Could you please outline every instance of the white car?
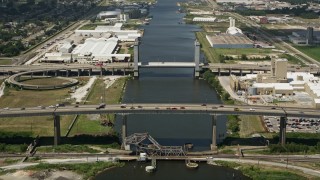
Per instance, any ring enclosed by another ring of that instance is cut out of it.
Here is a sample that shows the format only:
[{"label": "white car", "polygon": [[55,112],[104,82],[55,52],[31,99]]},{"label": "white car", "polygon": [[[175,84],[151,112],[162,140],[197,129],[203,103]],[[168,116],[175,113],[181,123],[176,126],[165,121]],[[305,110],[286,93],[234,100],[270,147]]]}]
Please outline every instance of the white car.
[{"label": "white car", "polygon": [[255,111],[255,109],[251,108],[250,107],[250,111]]}]

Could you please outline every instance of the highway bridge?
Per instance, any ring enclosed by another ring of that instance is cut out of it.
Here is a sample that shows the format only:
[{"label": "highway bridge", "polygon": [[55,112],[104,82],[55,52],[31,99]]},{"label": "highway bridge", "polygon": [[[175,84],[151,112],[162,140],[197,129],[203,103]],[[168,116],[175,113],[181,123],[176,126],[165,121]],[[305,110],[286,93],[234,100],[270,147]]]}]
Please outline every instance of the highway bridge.
[{"label": "highway bridge", "polygon": [[0,109],[0,118],[9,117],[43,116],[53,116],[54,122],[54,143],[55,145],[59,144],[60,138],[60,116],[64,115],[85,114],[105,114],[109,113],[122,115],[123,119],[122,128],[122,139],[124,140],[127,136],[127,115],[132,114],[207,114],[212,116],[212,140],[211,149],[216,149],[216,127],[217,115],[224,115],[228,114],[241,115],[257,115],[280,116],[280,142],[285,145],[286,119],[288,117],[303,117],[318,118],[320,117],[320,113],[317,109],[305,108],[282,107],[274,106],[259,106],[237,105],[206,104],[127,104],[116,104],[114,105],[108,105],[103,108],[99,108],[99,105],[81,105],[56,107],[52,106],[48,107],[41,106],[37,107],[9,108]]}]

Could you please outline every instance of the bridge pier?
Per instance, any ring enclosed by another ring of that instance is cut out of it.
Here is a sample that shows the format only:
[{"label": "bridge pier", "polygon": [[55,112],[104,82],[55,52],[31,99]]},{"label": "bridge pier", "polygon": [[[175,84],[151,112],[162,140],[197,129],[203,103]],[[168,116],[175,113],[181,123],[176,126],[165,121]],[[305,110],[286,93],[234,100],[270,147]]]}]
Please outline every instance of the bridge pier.
[{"label": "bridge pier", "polygon": [[30,77],[31,78],[33,78],[33,72],[31,72]]},{"label": "bridge pier", "polygon": [[88,73],[90,77],[92,74],[92,69],[90,69],[92,68],[88,69]]},{"label": "bridge pier", "polygon": [[122,134],[121,132],[122,136],[122,149],[127,149],[127,146],[125,142],[125,138],[127,137],[127,115],[123,115],[122,118]]},{"label": "bridge pier", "polygon": [[111,72],[113,77],[114,73],[114,68],[113,67]]},{"label": "bridge pier", "polygon": [[242,76],[243,75],[242,70],[241,68],[240,70],[240,76]]},{"label": "bridge pier", "polygon": [[71,72],[71,70],[66,70],[66,77],[69,77]]},{"label": "bridge pier", "polygon": [[280,145],[285,145],[286,143],[286,119],[288,118],[284,117],[280,117],[280,125],[279,138],[279,142],[282,144]]},{"label": "bridge pier", "polygon": [[212,117],[211,116],[212,122],[212,139],[211,150],[213,151],[217,150],[216,137],[217,139],[216,134],[216,125],[217,115],[213,114],[215,115],[211,115]]},{"label": "bridge pier", "polygon": [[253,69],[251,69],[250,72],[250,74],[253,74]]},{"label": "bridge pier", "polygon": [[232,72],[230,67],[229,70],[229,75],[231,75],[231,71]]},{"label": "bridge pier", "polygon": [[200,61],[200,44],[196,39],[195,44],[195,54],[194,59],[195,65],[194,74],[195,78],[198,78],[200,74],[200,69],[199,65]]},{"label": "bridge pier", "polygon": [[218,68],[218,76],[221,76],[221,70],[222,69]]},{"label": "bridge pier", "polygon": [[58,115],[54,115],[54,146],[56,146],[60,144],[60,139],[61,135],[60,128],[60,116]]},{"label": "bridge pier", "polygon": [[78,69],[78,78],[81,74],[81,69]]},{"label": "bridge pier", "polygon": [[59,70],[56,70],[55,72],[55,76],[58,76],[59,74]]},{"label": "bridge pier", "polygon": [[136,40],[134,46],[134,63],[133,76],[137,78],[139,77],[139,64],[138,66],[139,58],[139,42],[140,41]]},{"label": "bridge pier", "polygon": [[103,69],[101,66],[100,75],[101,76],[103,76],[104,67]]},{"label": "bridge pier", "polygon": [[123,69],[123,74],[125,77],[126,74],[125,69]]}]

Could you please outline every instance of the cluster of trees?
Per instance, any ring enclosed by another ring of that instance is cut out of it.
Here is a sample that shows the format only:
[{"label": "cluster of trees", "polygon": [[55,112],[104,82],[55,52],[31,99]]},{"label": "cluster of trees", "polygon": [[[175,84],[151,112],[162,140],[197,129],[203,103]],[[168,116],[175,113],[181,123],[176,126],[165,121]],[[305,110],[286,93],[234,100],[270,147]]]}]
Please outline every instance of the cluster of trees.
[{"label": "cluster of trees", "polygon": [[310,2],[310,0],[281,0],[279,1],[286,2],[293,4],[308,4],[306,3]]},{"label": "cluster of trees", "polygon": [[22,43],[21,41],[13,41],[9,42],[5,44],[0,45],[0,55],[3,55],[9,57],[16,56],[20,54],[20,52],[26,50],[26,49]]},{"label": "cluster of trees", "polygon": [[203,74],[203,78],[213,87],[214,87],[216,91],[221,97],[223,101],[225,101],[229,100],[230,96],[227,92],[225,92],[220,84],[219,80],[216,77],[209,69],[208,71],[207,71]]},{"label": "cluster of trees", "polygon": [[271,57],[267,55],[268,56],[262,57],[258,57],[248,58],[247,55],[243,54],[242,55],[237,57],[237,58],[232,57],[234,56],[221,55],[220,53],[219,58],[219,62],[224,63],[225,63],[225,60],[271,60]]},{"label": "cluster of trees", "polygon": [[315,19],[319,18],[320,14],[320,12],[317,13],[313,11],[307,10],[308,7],[306,6],[302,6],[304,7],[291,8],[293,9],[287,8],[271,10],[255,10],[237,11],[237,13],[238,13],[245,16],[255,15],[256,16],[264,16],[267,14],[289,14],[303,18],[308,19]]}]

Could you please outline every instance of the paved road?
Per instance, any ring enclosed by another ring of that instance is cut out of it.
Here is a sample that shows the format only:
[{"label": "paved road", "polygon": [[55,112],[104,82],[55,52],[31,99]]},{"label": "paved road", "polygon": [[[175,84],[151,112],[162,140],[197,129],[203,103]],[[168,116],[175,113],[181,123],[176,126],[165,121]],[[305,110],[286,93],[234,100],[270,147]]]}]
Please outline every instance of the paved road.
[{"label": "paved road", "polygon": [[105,114],[109,113],[122,114],[215,114],[256,115],[278,116],[299,117],[303,117],[318,118],[320,115],[320,111],[316,109],[308,108],[281,107],[267,106],[232,105],[210,104],[135,104],[123,105],[117,104],[115,105],[108,105],[104,108],[97,109],[98,105],[84,105],[57,107],[59,108],[51,107],[26,107],[22,109],[20,108],[5,108],[0,110],[0,118],[7,117],[15,117],[38,116],[63,115],[86,114]]}]

